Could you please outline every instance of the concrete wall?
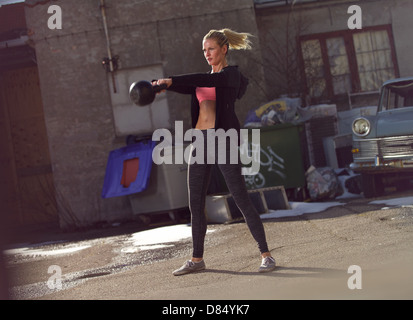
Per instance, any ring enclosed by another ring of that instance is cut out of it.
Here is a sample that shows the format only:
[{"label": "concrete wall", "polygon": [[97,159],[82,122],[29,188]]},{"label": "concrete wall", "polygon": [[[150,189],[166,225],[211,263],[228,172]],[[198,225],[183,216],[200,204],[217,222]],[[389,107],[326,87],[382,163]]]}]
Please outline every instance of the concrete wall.
[{"label": "concrete wall", "polygon": [[400,77],[413,76],[413,62],[412,58],[413,52],[413,43],[411,34],[413,30],[413,2],[408,0],[396,0],[390,8],[391,19],[393,28],[393,33],[395,42],[397,58],[399,66]]},{"label": "concrete wall", "polygon": [[[110,77],[102,67],[101,59],[108,56],[99,0],[65,0],[25,7],[27,24],[31,32],[30,40],[36,51],[55,184],[58,192],[59,211],[62,227],[86,225],[99,221],[109,221],[127,219],[133,216],[128,197],[101,199],[101,193],[109,151],[125,145],[125,137],[116,134],[111,96]],[[214,1],[192,0],[155,0],[151,1],[131,0],[105,0],[112,53],[119,56],[119,70],[137,69],[153,65],[161,65],[165,76],[190,72],[208,71],[209,67],[204,60],[201,48],[202,36],[211,29],[227,27],[240,31],[258,34],[252,0],[218,0]],[[263,77],[259,40],[257,36],[254,40],[255,49],[248,52],[235,52],[230,55],[230,63],[238,64],[251,81],[247,94],[238,106],[238,113],[242,122],[249,109],[254,108],[266,100],[262,91]],[[176,120],[185,120],[185,129],[190,127],[189,98],[168,92],[169,118],[171,127]],[[46,12],[51,4],[60,6],[62,10],[62,29],[49,30],[47,23],[51,15]]]}]

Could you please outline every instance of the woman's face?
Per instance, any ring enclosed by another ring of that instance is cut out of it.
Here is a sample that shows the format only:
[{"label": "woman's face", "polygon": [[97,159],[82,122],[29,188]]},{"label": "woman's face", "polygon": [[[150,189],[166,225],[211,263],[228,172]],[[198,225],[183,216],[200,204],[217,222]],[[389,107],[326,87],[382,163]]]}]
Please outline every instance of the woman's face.
[{"label": "woman's face", "polygon": [[207,61],[209,65],[214,66],[219,65],[224,62],[226,56],[227,50],[227,46],[220,47],[215,39],[207,39],[203,41],[203,50],[205,58]]}]

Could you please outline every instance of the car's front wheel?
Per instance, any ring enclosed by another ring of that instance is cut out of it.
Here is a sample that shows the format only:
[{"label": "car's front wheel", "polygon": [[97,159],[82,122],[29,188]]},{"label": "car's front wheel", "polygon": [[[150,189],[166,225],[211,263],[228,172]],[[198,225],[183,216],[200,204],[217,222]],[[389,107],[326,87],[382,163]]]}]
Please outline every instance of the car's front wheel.
[{"label": "car's front wheel", "polygon": [[383,195],[384,193],[384,185],[382,176],[378,174],[367,174],[363,173],[362,176],[362,185],[364,196],[367,198],[371,198]]}]

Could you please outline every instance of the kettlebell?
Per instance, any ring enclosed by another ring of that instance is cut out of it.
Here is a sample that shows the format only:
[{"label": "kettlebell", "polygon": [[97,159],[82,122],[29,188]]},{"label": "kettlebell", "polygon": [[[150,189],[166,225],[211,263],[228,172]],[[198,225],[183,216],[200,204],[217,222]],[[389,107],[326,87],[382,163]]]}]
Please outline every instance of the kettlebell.
[{"label": "kettlebell", "polygon": [[157,93],[167,88],[166,84],[152,86],[151,82],[145,81],[138,81],[140,82],[135,82],[130,86],[129,95],[131,100],[135,105],[140,106],[145,106],[151,104],[154,100]]}]

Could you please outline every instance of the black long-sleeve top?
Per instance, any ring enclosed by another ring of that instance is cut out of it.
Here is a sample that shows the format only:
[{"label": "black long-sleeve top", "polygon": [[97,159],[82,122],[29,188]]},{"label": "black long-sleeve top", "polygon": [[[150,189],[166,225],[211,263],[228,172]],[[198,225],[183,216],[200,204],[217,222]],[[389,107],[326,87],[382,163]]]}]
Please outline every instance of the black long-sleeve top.
[{"label": "black long-sleeve top", "polygon": [[195,128],[199,115],[199,103],[196,94],[196,87],[216,87],[216,108],[215,129],[223,129],[226,131],[233,128],[239,132],[240,128],[240,124],[237,116],[235,112],[235,100],[241,98],[245,92],[248,84],[248,79],[242,75],[237,66],[227,66],[217,73],[197,73],[172,76],[172,85],[167,89],[175,92],[192,95],[191,106],[192,127]]}]

